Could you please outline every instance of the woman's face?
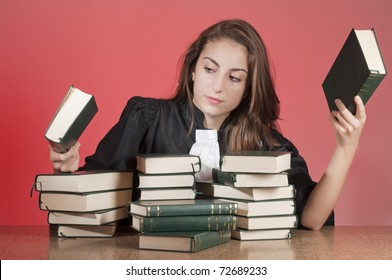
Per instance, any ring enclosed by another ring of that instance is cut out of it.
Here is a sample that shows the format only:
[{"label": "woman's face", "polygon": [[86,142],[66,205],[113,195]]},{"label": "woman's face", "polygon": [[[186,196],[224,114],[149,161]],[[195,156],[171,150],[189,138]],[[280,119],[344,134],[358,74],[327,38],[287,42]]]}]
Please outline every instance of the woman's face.
[{"label": "woman's face", "polygon": [[247,51],[244,46],[230,39],[222,39],[220,40],[211,42],[206,44],[199,57],[192,78],[194,82],[193,92],[194,91],[193,103],[203,112],[205,117],[204,124],[207,128],[218,129],[229,114],[233,110],[240,104],[244,93],[248,70],[247,66]]}]

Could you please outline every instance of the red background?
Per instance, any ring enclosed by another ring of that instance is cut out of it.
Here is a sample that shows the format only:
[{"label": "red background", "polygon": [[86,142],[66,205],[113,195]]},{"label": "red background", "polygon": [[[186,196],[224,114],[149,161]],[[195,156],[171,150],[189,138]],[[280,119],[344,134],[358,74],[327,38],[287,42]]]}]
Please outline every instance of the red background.
[{"label": "red background", "polygon": [[[181,54],[202,29],[220,20],[230,18],[243,18],[255,26],[268,46],[276,75],[276,86],[282,104],[281,127],[285,135],[295,143],[307,161],[314,180],[318,180],[327,164],[335,144],[333,132],[327,118],[328,110],[321,86],[323,80],[351,28],[364,29],[375,28],[387,68],[392,66],[392,2],[386,0],[352,1],[304,1],[222,0],[166,1],[40,0],[0,0],[0,111],[1,133],[0,157],[2,178],[1,189],[1,225],[46,224],[46,212],[39,211],[37,192],[30,198],[29,193],[36,174],[51,172],[47,144],[43,136],[46,127],[70,84],[96,96],[99,112],[80,139],[82,158],[92,153],[98,142],[117,120],[128,98],[135,95],[158,97],[169,97],[176,83],[177,62]],[[391,119],[392,87],[391,80],[388,75],[366,107],[368,119],[357,155],[353,164],[343,193],[336,208],[337,225],[392,225],[392,173],[390,169],[392,131],[390,124]]]}]

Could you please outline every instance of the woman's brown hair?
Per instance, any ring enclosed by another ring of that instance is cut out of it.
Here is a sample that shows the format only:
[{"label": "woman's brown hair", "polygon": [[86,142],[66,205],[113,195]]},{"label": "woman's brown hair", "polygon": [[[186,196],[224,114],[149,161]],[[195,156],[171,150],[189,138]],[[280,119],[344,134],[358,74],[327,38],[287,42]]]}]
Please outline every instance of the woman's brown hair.
[{"label": "woman's brown hair", "polygon": [[194,110],[193,99],[193,88],[192,73],[194,70],[198,59],[205,45],[210,42],[222,39],[230,39],[246,47],[248,54],[248,73],[243,100],[239,106],[230,113],[230,121],[224,131],[224,140],[227,152],[233,152],[245,150],[256,150],[260,149],[261,141],[271,147],[277,145],[277,143],[272,134],[272,129],[278,129],[277,122],[280,110],[279,104],[279,100],[276,94],[271,74],[267,51],[265,46],[259,34],[250,24],[243,20],[225,20],[215,24],[203,31],[195,41],[190,46],[182,58],[182,67],[179,76],[179,83],[173,100],[180,104],[188,103],[190,107]]}]

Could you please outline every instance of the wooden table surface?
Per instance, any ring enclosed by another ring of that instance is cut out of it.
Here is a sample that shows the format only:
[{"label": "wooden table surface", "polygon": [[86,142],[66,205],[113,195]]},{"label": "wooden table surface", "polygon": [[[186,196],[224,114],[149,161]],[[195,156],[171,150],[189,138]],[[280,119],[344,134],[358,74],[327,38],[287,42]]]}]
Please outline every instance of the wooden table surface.
[{"label": "wooden table surface", "polygon": [[20,260],[41,259],[82,260],[80,259],[125,260],[129,259],[150,260],[231,260],[261,259],[268,260],[291,260],[295,259],[304,260],[322,259],[326,260],[330,259],[342,260],[346,259],[355,260],[371,260],[392,259],[392,227],[353,227],[347,226],[325,227],[320,231],[302,230],[298,229],[292,230],[292,238],[288,240],[250,241],[244,241],[232,240],[228,243],[194,253],[187,253],[141,250],[137,249],[137,232],[127,228],[117,232],[114,238],[78,238],[72,239],[53,237],[49,236],[49,226],[0,226],[0,256],[1,260],[13,259]]}]

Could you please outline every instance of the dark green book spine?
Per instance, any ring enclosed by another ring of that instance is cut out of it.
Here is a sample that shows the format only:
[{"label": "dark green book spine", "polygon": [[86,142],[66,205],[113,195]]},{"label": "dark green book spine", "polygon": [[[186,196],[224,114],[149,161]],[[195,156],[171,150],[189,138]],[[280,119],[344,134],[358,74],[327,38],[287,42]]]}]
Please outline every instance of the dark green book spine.
[{"label": "dark green book spine", "polygon": [[74,145],[88,125],[97,112],[98,108],[94,97],[93,95],[92,97],[74,122],[67,132],[61,140],[61,145],[67,150],[73,145]]},{"label": "dark green book spine", "polygon": [[235,187],[236,178],[236,174],[231,172],[225,172],[218,169],[213,169],[212,171],[213,181],[217,183],[231,186]]},{"label": "dark green book spine", "polygon": [[164,217],[140,217],[140,227],[138,230],[141,232],[147,232],[170,231],[209,231],[228,230],[232,230],[236,229],[237,223],[237,217],[232,215],[205,215],[201,216],[186,216]]},{"label": "dark green book spine", "polygon": [[219,231],[209,231],[199,234],[195,235],[191,240],[190,248],[190,252],[195,252],[216,246],[229,242],[231,238],[231,231],[229,230],[221,230]]},{"label": "dark green book spine", "polygon": [[[358,92],[358,94],[361,98],[364,104],[366,104],[370,98],[382,81],[385,76],[384,74],[370,73],[367,77],[365,81],[362,85]],[[349,111],[350,110],[354,115],[356,111],[356,106],[354,100],[348,107]]]},{"label": "dark green book spine", "polygon": [[238,213],[238,208],[236,203],[227,202],[227,203],[196,204],[192,205],[162,205],[146,206],[147,217],[155,217],[178,216],[204,215],[230,215]]}]

